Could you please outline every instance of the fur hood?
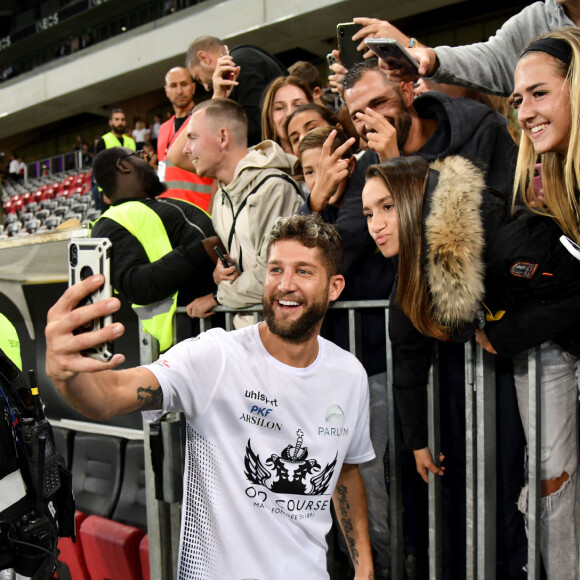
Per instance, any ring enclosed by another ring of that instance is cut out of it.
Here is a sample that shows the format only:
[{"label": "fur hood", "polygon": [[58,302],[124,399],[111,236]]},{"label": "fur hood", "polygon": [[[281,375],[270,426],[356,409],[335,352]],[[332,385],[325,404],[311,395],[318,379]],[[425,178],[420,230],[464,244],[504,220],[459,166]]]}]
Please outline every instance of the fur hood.
[{"label": "fur hood", "polygon": [[484,297],[484,283],[485,267],[484,260],[485,240],[483,220],[481,209],[485,184],[483,172],[465,158],[452,156],[431,164],[431,173],[438,177],[437,183],[432,188],[433,179],[429,179],[425,200],[424,247],[425,264],[435,320],[446,326],[456,327],[464,323],[473,321]]}]

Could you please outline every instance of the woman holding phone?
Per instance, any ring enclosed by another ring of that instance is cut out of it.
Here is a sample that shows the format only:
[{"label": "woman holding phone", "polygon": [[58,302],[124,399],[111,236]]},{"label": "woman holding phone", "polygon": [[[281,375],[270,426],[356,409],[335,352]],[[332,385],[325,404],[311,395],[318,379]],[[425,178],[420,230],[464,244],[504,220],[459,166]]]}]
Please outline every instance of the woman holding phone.
[{"label": "woman holding phone", "polygon": [[[528,422],[528,391],[525,349],[541,345],[542,366],[541,385],[542,444],[541,479],[541,550],[549,580],[578,577],[578,557],[576,513],[578,448],[577,397],[580,344],[580,261],[559,240],[563,234],[576,243],[580,241],[578,202],[580,150],[578,145],[580,84],[580,32],[577,28],[551,33],[532,43],[519,61],[515,78],[515,100],[523,133],[514,188],[530,209],[519,210],[513,220],[505,221],[489,205],[489,195],[472,183],[468,199],[480,192],[482,222],[464,223],[469,207],[460,196],[466,179],[444,180],[445,165],[437,175],[417,158],[394,159],[369,169],[362,197],[370,232],[384,256],[398,255],[398,289],[393,292],[394,302],[389,329],[393,340],[395,393],[405,436],[416,436],[426,424],[426,375],[430,363],[429,338],[446,339],[457,333],[461,323],[470,321],[480,301],[487,311],[485,328],[476,330],[478,344],[492,353],[513,357],[519,410],[526,433]],[[411,439],[419,472],[441,473],[423,444],[424,436]],[[539,197],[532,185],[537,154],[542,156],[543,195]],[[527,512],[527,486],[523,488],[517,505],[523,513]]]},{"label": "woman holding phone", "polygon": [[[506,256],[505,243],[518,244],[513,223],[494,241],[488,294],[494,320],[478,333],[477,341],[489,352],[518,352],[528,347],[541,345],[541,552],[549,579],[578,578],[577,511],[578,491],[578,424],[577,413],[580,346],[579,342],[580,264],[574,245],[580,242],[580,207],[579,203],[580,169],[580,29],[571,27],[544,35],[530,44],[519,60],[515,75],[514,102],[522,132],[514,189],[531,211],[523,218],[525,225],[525,246],[521,235],[518,258],[507,271],[504,265]],[[526,358],[525,353],[514,356],[515,379],[522,422],[527,433],[529,415]],[[542,166],[542,194],[533,187],[535,166],[539,154]],[[527,507],[527,485],[522,492],[519,505],[525,514]],[[502,317],[496,313],[506,311]]]}]

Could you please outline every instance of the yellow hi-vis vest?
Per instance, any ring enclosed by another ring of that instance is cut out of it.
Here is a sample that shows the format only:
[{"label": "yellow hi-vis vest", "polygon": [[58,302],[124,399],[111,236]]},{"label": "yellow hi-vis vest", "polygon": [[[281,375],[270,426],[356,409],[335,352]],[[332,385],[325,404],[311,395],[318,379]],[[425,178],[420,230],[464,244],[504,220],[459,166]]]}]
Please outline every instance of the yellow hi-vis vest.
[{"label": "yellow hi-vis vest", "polygon": [[[119,138],[112,132],[103,135],[102,138],[104,142],[107,149],[121,146]],[[133,138],[126,135],[121,136],[124,145],[121,145],[134,151],[136,150],[136,144]]]},{"label": "yellow hi-vis vest", "polygon": [[22,366],[19,337],[13,325],[4,315],[0,313],[0,347],[11,361],[22,371]]},{"label": "yellow hi-vis vest", "polygon": [[[143,203],[136,201],[129,201],[116,206],[111,206],[101,217],[106,217],[118,223],[136,237],[143,247],[150,262],[155,262],[173,250],[162,220],[156,212]],[[131,304],[146,331],[159,341],[160,351],[163,352],[173,345],[173,322],[177,304],[177,290],[173,295],[163,300],[147,305]]]}]

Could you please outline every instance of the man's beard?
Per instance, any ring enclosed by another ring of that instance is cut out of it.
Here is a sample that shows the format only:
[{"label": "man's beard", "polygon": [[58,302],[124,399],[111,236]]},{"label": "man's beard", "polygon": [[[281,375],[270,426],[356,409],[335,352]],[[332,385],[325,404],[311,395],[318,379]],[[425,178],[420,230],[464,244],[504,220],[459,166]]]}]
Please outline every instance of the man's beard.
[{"label": "man's beard", "polygon": [[156,173],[152,169],[147,166],[137,167],[136,168],[144,193],[149,197],[154,198],[166,191],[166,184],[160,181]]},{"label": "man's beard", "polygon": [[409,136],[410,130],[412,123],[412,118],[408,108],[405,104],[401,98],[400,106],[401,110],[395,121],[395,126],[397,133],[397,145],[399,150],[401,151]]},{"label": "man's beard", "polygon": [[324,317],[326,313],[328,305],[328,289],[321,300],[316,301],[305,307],[304,311],[300,317],[291,321],[285,319],[277,320],[272,303],[276,300],[294,300],[291,296],[274,295],[269,300],[265,295],[262,301],[264,317],[267,325],[271,332],[290,343],[298,344],[306,342],[316,334],[318,330],[318,324]]},{"label": "man's beard", "polygon": [[113,132],[118,135],[124,135],[126,130],[126,124],[123,124],[119,125],[114,125],[111,127]]}]

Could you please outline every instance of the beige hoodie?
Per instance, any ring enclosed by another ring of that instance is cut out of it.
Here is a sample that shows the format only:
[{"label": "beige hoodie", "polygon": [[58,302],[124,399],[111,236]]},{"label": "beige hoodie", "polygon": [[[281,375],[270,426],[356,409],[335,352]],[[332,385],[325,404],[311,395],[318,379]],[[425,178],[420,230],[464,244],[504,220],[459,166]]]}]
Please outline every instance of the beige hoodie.
[{"label": "beige hoodie", "polygon": [[225,281],[219,284],[217,296],[219,303],[232,308],[240,308],[261,303],[266,270],[266,254],[267,240],[272,227],[277,218],[295,213],[304,201],[299,192],[299,187],[289,176],[293,166],[293,158],[287,155],[280,146],[271,141],[264,141],[250,149],[236,168],[233,180],[226,186],[221,184],[214,198],[212,216],[214,228],[241,272],[240,276],[233,282]]}]

